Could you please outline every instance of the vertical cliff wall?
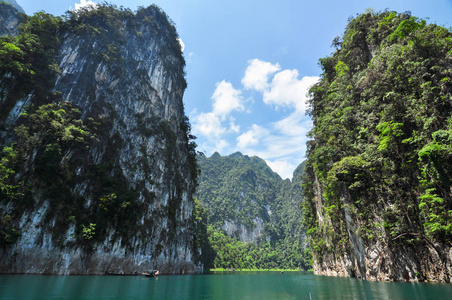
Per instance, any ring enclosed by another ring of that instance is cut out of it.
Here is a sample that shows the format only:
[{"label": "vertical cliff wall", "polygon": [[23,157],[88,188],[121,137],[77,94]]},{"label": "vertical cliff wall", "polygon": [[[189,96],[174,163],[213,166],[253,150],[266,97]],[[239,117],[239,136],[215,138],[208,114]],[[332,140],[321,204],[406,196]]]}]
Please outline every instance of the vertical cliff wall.
[{"label": "vertical cliff wall", "polygon": [[305,183],[304,220],[314,258],[315,274],[352,276],[370,280],[421,281],[451,282],[452,268],[452,204],[451,191],[452,153],[450,145],[452,134],[450,113],[452,109],[451,86],[452,33],[447,29],[411,16],[409,12],[399,13],[387,11],[379,13],[368,11],[349,22],[342,38],[337,38],[332,42],[336,50],[333,55],[320,60],[323,71],[321,81],[311,89],[310,112],[315,126],[309,135],[313,138],[309,143]]},{"label": "vertical cliff wall", "polygon": [[[184,77],[184,62],[174,26],[160,9],[154,6],[139,9],[136,13],[105,4],[98,8],[69,12],[64,21],[60,18],[39,17],[50,29],[36,32],[31,18],[30,32],[36,34],[53,34],[54,39],[51,72],[54,77],[51,90],[44,97],[32,86],[24,97],[16,98],[3,122],[3,145],[12,145],[12,151],[22,157],[21,163],[9,165],[14,174],[7,178],[10,189],[0,204],[4,229],[16,232],[16,239],[6,240],[0,250],[0,272],[21,273],[70,274],[139,273],[154,268],[169,273],[194,272],[193,254],[192,201],[197,173],[194,153],[194,144],[189,141],[190,126],[184,112],[182,98],[186,85]],[[4,99],[3,104],[12,102],[10,93]],[[26,150],[16,149],[18,144],[27,145]],[[34,137],[36,142],[29,147]]]}]

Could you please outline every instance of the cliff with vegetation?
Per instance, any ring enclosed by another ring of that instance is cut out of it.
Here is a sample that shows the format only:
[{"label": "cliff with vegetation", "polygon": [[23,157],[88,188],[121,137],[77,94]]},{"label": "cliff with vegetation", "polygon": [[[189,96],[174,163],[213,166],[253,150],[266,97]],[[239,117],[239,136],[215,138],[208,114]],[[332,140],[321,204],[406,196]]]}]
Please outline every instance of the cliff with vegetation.
[{"label": "cliff with vegetation", "polygon": [[23,10],[20,6],[16,7],[9,3],[4,1],[0,1],[0,36],[5,35],[17,35],[19,32],[19,25],[26,17]]},{"label": "cliff with vegetation", "polygon": [[227,156],[221,156],[216,152],[210,157],[197,157],[201,173],[196,194],[198,201],[196,209],[197,224],[204,224],[204,232],[198,232],[197,236],[201,247],[201,260],[206,267],[239,268],[302,268],[307,269],[309,265],[309,254],[306,250],[306,239],[305,232],[302,226],[302,214],[300,209],[303,199],[301,185],[301,177],[304,170],[304,163],[295,170],[293,182],[287,179],[283,181],[280,176],[272,171],[265,161],[258,157],[249,157],[238,152]]},{"label": "cliff with vegetation", "polygon": [[[25,18],[16,36],[0,36],[0,135],[1,139],[0,168],[0,273],[72,274],[140,273],[156,267],[165,273],[182,273],[194,271],[193,195],[198,172],[195,154],[195,145],[190,134],[190,125],[184,114],[182,99],[186,84],[184,77],[184,60],[174,25],[158,7],[141,8],[136,12],[103,3],[95,9],[89,8],[69,12],[63,17],[57,17],[41,12]],[[12,16],[2,14],[2,21]]]},{"label": "cliff with vegetation", "polygon": [[320,60],[323,71],[321,79],[311,90],[310,111],[314,124],[308,145],[308,157],[304,187],[304,219],[313,253],[315,274],[354,276],[370,280],[429,281],[451,282],[452,268],[452,117],[452,33],[447,29],[412,16],[408,13],[383,12],[379,13],[369,11],[350,21],[342,38],[332,41],[337,50],[330,56]]},{"label": "cliff with vegetation", "polygon": [[0,0],[0,4],[6,4],[11,7],[13,7],[16,11],[20,13],[25,14],[25,12],[23,8],[18,4],[16,0]]}]

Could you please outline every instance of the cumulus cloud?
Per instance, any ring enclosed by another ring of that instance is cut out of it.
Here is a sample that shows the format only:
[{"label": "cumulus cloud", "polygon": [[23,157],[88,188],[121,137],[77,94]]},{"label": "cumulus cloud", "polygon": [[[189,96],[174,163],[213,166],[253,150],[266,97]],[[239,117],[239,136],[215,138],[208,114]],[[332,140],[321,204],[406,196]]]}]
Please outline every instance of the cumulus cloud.
[{"label": "cumulus cloud", "polygon": [[236,125],[235,122],[234,118],[230,118],[230,122],[229,123],[230,127],[230,131],[232,132],[239,133],[240,131],[240,125]]},{"label": "cumulus cloud", "polygon": [[312,122],[305,113],[307,107],[308,93],[311,86],[318,82],[319,78],[306,76],[300,79],[298,70],[281,69],[280,65],[255,59],[249,61],[248,67],[242,80],[243,85],[245,89],[251,89],[260,92],[264,103],[277,109],[282,108],[292,111],[281,119],[262,126],[255,124],[251,126],[249,130],[237,137],[237,146],[235,150],[251,155],[256,155],[266,160],[267,164],[284,179],[291,178],[293,171],[303,158],[306,152],[307,133],[312,126]]},{"label": "cumulus cloud", "polygon": [[227,140],[223,139],[218,139],[220,140],[205,140],[201,142],[198,146],[198,151],[202,151],[203,152],[208,156],[209,156],[215,152],[223,153],[228,150],[231,146],[229,142]]},{"label": "cumulus cloud", "polygon": [[[306,133],[310,130],[312,122],[308,117],[295,114],[291,114],[290,116],[279,121],[270,124],[265,127],[259,126],[255,124],[248,131],[237,137],[237,151],[258,156],[269,161],[274,161],[278,160],[285,161],[290,161],[299,160],[304,156],[306,149]],[[287,126],[294,126],[292,127],[285,127]]]},{"label": "cumulus cloud", "polygon": [[268,105],[273,105],[277,108],[295,108],[296,110],[305,111],[306,109],[307,94],[310,87],[317,82],[319,78],[306,76],[300,79],[298,70],[282,70],[278,63],[274,64],[257,59],[248,60],[248,66],[241,81],[245,89],[251,89],[263,93],[263,101]]},{"label": "cumulus cloud", "polygon": [[263,97],[263,101],[267,104],[272,104],[278,107],[282,107],[295,108],[296,110],[305,111],[307,106],[306,102],[308,98],[308,92],[310,87],[318,81],[318,77],[310,77],[306,76],[301,79],[298,79],[299,74],[297,70],[283,70],[275,75],[270,85],[269,90],[265,91]]},{"label": "cumulus cloud", "polygon": [[221,139],[221,140],[216,141],[215,147],[216,151],[222,152],[225,148],[229,147],[230,145],[225,139]]},{"label": "cumulus cloud", "polygon": [[255,124],[253,124],[251,129],[248,131],[237,137],[237,147],[243,149],[245,149],[251,146],[257,145],[265,134],[267,133],[265,129],[262,127]]},{"label": "cumulus cloud", "polygon": [[253,89],[258,91],[263,92],[268,88],[268,84],[269,76],[274,73],[280,70],[281,68],[278,63],[276,64],[272,64],[268,62],[262,61],[258,59],[248,60],[248,66],[245,72],[245,74],[241,82],[246,89]]},{"label": "cumulus cloud", "polygon": [[304,111],[299,111],[297,110],[286,117],[276,122],[272,123],[272,126],[276,132],[279,132],[285,136],[289,136],[293,137],[302,135],[304,138],[312,126],[312,121],[305,115]]},{"label": "cumulus cloud", "polygon": [[287,161],[283,160],[272,161],[266,160],[267,165],[275,172],[279,174],[280,175],[282,179],[292,179],[293,175],[293,170],[295,170],[297,166],[297,165],[292,164]]},{"label": "cumulus cloud", "polygon": [[[245,154],[258,156],[265,160],[269,166],[283,178],[291,179],[295,168],[302,162],[306,152],[307,133],[312,127],[312,122],[305,112],[307,107],[308,93],[310,87],[318,82],[319,78],[306,76],[300,78],[300,73],[296,70],[282,69],[278,63],[271,63],[256,59],[248,60],[248,66],[241,81],[243,85],[242,89],[236,89],[230,82],[224,81],[218,82],[211,98],[212,102],[212,111],[207,113],[200,113],[190,118],[194,120],[193,131],[200,139],[206,138],[200,144],[201,151],[209,153],[225,151],[225,154],[240,151]],[[258,123],[268,112],[258,117],[252,114],[264,112],[251,112],[250,107],[256,102],[244,101],[245,96],[248,91],[254,91],[253,100],[262,102],[276,110],[284,109],[271,117],[280,116],[276,119],[268,119],[265,124]],[[243,119],[239,121],[232,117],[233,112],[247,112],[250,116],[249,120],[257,119],[251,123],[241,123]]]},{"label": "cumulus cloud", "polygon": [[[227,133],[240,133],[240,125],[237,125],[234,118],[229,115],[235,111],[242,111],[245,109],[240,90],[234,89],[232,84],[223,80],[223,81],[217,83],[216,88],[211,98],[212,102],[212,111],[208,113],[193,113],[191,118],[193,121],[193,131],[196,135],[200,135],[209,139],[213,142],[210,143],[216,143],[216,147],[223,148],[230,145],[224,140],[221,141],[222,136]],[[224,123],[229,120],[229,127]],[[219,140],[222,143],[218,143]]]},{"label": "cumulus cloud", "polygon": [[213,104],[213,113],[218,116],[220,116],[223,120],[233,111],[244,111],[243,101],[241,95],[242,92],[233,88],[232,84],[223,80],[223,81],[216,84],[216,88],[212,96]]},{"label": "cumulus cloud", "polygon": [[226,132],[226,128],[223,127],[221,123],[220,118],[216,115],[211,112],[209,113],[200,113],[193,118],[194,125],[193,123],[194,132],[197,134],[201,134],[209,138],[219,138],[222,134]]},{"label": "cumulus cloud", "polygon": [[280,175],[284,179],[292,179],[292,174],[295,169],[302,161],[306,152],[306,137],[301,135],[290,139],[289,137],[282,135],[278,135],[278,133],[268,129],[269,134],[264,136],[258,137],[251,132],[247,132],[238,137],[237,148],[233,151],[238,151],[251,156],[255,155],[265,160],[272,170]]},{"label": "cumulus cloud", "polygon": [[86,7],[96,8],[97,6],[98,5],[94,2],[90,0],[81,0],[80,3],[75,3],[75,10],[79,10],[80,9]]}]

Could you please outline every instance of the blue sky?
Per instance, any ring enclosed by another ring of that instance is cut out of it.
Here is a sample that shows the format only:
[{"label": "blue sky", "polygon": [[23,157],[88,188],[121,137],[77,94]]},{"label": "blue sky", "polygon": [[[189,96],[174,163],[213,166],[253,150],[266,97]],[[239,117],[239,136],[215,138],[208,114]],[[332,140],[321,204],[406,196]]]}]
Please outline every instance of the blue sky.
[{"label": "blue sky", "polygon": [[[256,155],[266,160],[267,164],[283,178],[292,178],[292,172],[305,158],[307,134],[311,127],[311,121],[305,114],[308,87],[317,81],[321,71],[317,60],[332,53],[331,43],[334,37],[342,35],[349,17],[362,13],[370,7],[379,12],[387,8],[398,12],[411,11],[413,15],[447,27],[452,27],[452,0],[362,0],[358,1],[308,0],[283,0],[275,1],[253,0],[157,0],[153,1],[137,0],[112,0],[108,2],[134,10],[140,6],[147,6],[154,3],[161,7],[175,23],[184,46],[188,87],[184,95],[185,111],[191,120],[193,133],[197,136],[198,150],[209,156],[216,150],[223,156],[239,151],[250,156]],[[87,0],[17,0],[29,15],[41,10],[57,15],[61,15]],[[96,4],[104,1],[90,0]]]}]

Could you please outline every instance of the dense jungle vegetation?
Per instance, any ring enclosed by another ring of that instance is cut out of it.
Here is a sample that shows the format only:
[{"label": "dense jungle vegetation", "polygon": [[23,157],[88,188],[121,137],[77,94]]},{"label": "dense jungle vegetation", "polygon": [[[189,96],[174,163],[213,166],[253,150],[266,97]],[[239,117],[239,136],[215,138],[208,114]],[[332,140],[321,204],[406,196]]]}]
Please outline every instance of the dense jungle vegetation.
[{"label": "dense jungle vegetation", "polygon": [[[205,268],[248,269],[307,269],[311,266],[310,259],[310,254],[306,247],[300,207],[302,201],[301,178],[304,168],[304,164],[300,165],[294,173],[294,181],[283,180],[267,166],[264,160],[257,157],[249,157],[238,152],[228,156],[221,157],[217,152],[210,157],[197,157],[201,173],[196,194],[197,198],[195,205],[195,219],[197,230],[197,241],[202,253],[200,258]],[[262,230],[252,231],[258,226],[262,226]]]},{"label": "dense jungle vegetation", "polygon": [[[324,254],[332,250],[340,251],[346,247],[348,238],[344,211],[361,224],[358,233],[368,245],[380,240],[389,245],[403,245],[415,247],[427,243],[451,244],[452,240],[452,37],[451,30],[415,17],[408,12],[402,13],[368,11],[350,20],[342,37],[334,40],[333,45],[336,49],[332,55],[320,60],[323,73],[319,82],[311,89],[310,112],[315,126],[309,134],[308,155],[304,184],[304,220],[313,252],[320,261]],[[324,202],[324,211],[318,211],[316,205],[321,194]],[[319,222],[319,214],[329,216],[331,222]]]}]

